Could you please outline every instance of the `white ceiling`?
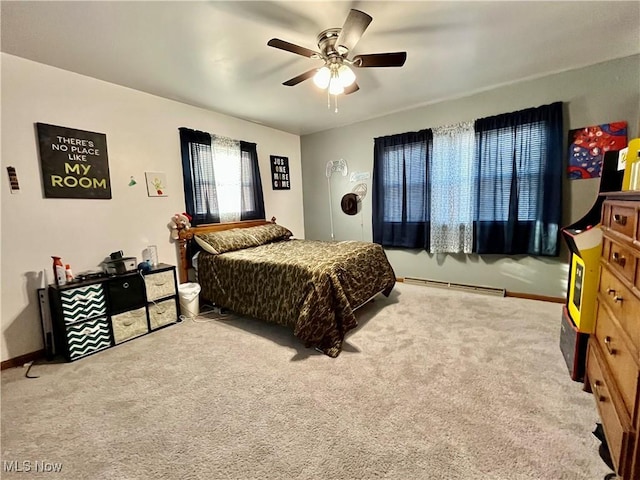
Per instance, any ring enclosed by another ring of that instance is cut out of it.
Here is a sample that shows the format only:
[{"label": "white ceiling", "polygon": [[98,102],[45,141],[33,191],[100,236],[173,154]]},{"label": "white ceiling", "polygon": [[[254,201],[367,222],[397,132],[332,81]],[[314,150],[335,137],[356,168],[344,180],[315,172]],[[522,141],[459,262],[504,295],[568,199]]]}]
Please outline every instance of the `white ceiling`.
[{"label": "white ceiling", "polygon": [[[300,135],[307,134],[522,80],[640,53],[640,2],[537,2],[453,2],[420,1],[290,2],[199,1],[185,2],[102,2],[94,1],[66,2],[2,1],[1,8],[1,48],[3,52],[200,107],[242,118]],[[318,90],[310,79],[292,88],[281,83],[312,68],[322,66],[322,62],[266,46],[273,36],[317,51],[316,35],[326,28],[341,27],[351,7],[370,14],[374,19],[352,54],[406,51],[409,56],[403,68],[356,69],[360,91],[339,98],[339,114],[327,109],[326,92]]]}]

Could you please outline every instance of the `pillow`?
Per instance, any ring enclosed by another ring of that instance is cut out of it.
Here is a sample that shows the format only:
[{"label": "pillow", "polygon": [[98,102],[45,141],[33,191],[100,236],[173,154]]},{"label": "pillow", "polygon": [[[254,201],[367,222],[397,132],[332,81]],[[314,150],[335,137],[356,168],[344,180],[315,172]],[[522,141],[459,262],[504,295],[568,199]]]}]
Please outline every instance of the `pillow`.
[{"label": "pillow", "polygon": [[292,236],[292,232],[286,228],[276,224],[268,224],[246,228],[236,228],[217,232],[197,234],[194,237],[199,246],[206,251],[213,254],[219,254],[240,249],[253,247],[277,241],[287,240]]},{"label": "pillow", "polygon": [[200,248],[201,248],[205,251],[212,254],[218,254],[218,252],[203,238],[200,236],[204,237],[209,234],[197,234],[193,237],[196,242]]},{"label": "pillow", "polygon": [[252,227],[244,230],[248,231],[259,240],[260,244],[264,244],[284,240],[289,240],[293,233],[285,227],[273,223]]}]

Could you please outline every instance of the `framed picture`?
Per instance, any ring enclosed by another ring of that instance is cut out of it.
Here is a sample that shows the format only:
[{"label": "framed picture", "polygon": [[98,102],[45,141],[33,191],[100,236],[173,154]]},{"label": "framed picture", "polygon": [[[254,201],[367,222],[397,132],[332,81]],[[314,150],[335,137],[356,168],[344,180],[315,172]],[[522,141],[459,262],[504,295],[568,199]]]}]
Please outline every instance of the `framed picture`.
[{"label": "framed picture", "polygon": [[569,146],[568,178],[573,180],[580,179],[597,178],[601,176],[602,162],[605,153],[611,150],[618,151],[627,146],[627,122],[614,122],[607,124],[599,125],[570,130],[568,142]]},{"label": "framed picture", "polygon": [[164,197],[168,196],[166,174],[162,172],[145,172],[145,176],[146,180],[148,196],[151,197]]},{"label": "framed picture", "polygon": [[41,123],[36,123],[39,146],[44,193],[45,198],[111,199],[111,192],[106,138],[104,134]]},{"label": "framed picture", "polygon": [[290,178],[288,157],[270,155],[271,165],[271,170],[272,186],[273,190],[290,190]]}]

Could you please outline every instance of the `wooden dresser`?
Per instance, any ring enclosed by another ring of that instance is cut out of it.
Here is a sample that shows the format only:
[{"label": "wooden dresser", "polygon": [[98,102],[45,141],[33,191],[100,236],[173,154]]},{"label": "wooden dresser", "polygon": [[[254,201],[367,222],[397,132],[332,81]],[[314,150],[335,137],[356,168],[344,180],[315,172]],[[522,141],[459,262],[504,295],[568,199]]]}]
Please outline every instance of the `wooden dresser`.
[{"label": "wooden dresser", "polygon": [[594,396],[616,472],[621,480],[640,480],[640,297],[640,192],[607,193],[602,210],[602,228],[604,236],[600,261],[600,275],[596,307],[596,322],[595,329],[589,340],[586,381]]}]

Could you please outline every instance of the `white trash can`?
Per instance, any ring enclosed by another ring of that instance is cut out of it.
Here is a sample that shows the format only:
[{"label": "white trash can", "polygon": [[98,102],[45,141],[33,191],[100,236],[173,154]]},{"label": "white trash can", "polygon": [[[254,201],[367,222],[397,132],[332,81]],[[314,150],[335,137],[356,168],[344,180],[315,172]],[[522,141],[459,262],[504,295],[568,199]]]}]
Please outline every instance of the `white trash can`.
[{"label": "white trash can", "polygon": [[201,288],[198,283],[189,282],[178,285],[178,290],[180,306],[182,315],[188,318],[196,317],[199,313],[199,295]]}]

